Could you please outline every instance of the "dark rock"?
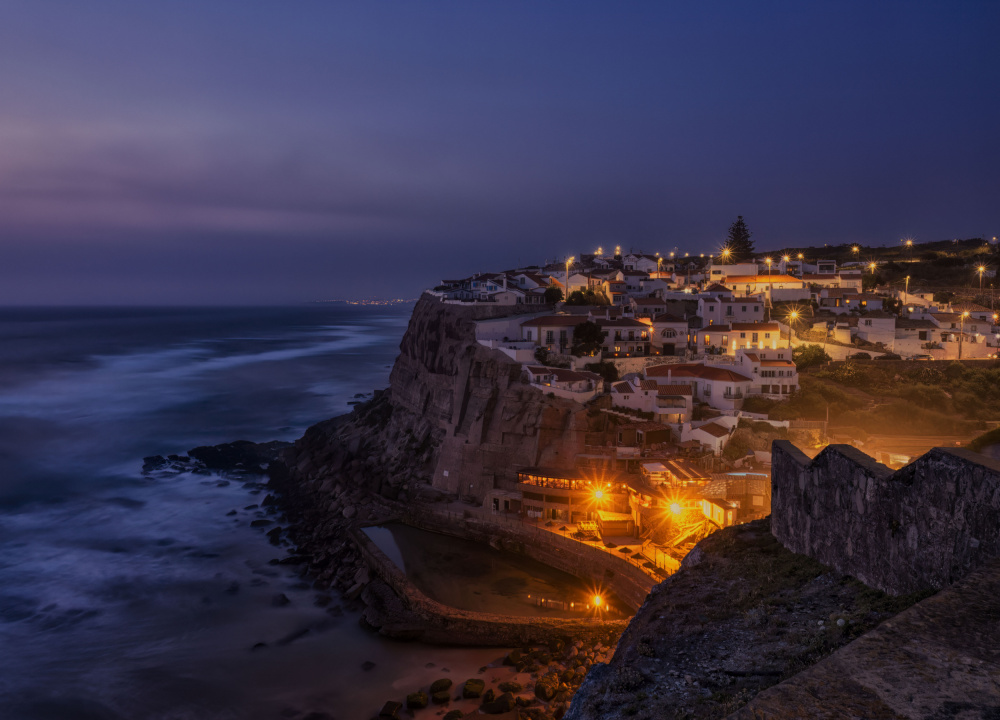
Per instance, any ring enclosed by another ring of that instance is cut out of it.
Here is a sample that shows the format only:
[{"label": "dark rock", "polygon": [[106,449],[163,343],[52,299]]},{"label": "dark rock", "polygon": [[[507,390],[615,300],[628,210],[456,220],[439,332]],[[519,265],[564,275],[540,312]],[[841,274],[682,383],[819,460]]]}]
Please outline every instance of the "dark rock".
[{"label": "dark rock", "polygon": [[232,510],[227,513],[226,512],[226,516],[233,516],[237,515],[237,511],[236,510]]},{"label": "dark rock", "polygon": [[280,453],[291,443],[274,441],[260,444],[244,441],[238,441],[214,446],[204,446],[195,448],[190,451],[190,456],[200,461],[208,468],[216,470],[227,470],[243,468],[258,468],[263,465],[280,461]]},{"label": "dark rock", "polygon": [[168,462],[163,456],[158,455],[146,457],[143,460],[142,472],[147,473],[160,469],[168,464]]},{"label": "dark rock", "polygon": [[396,701],[387,701],[383,706],[379,713],[378,718],[381,720],[397,720],[399,712],[402,707],[402,704]]},{"label": "dark rock", "polygon": [[504,693],[517,693],[521,691],[523,687],[520,682],[512,681],[507,681],[499,684],[499,689]]},{"label": "dark rock", "polygon": [[428,698],[427,693],[420,691],[407,695],[406,702],[406,707],[409,709],[422,709],[428,707]]},{"label": "dark rock", "polygon": [[515,701],[513,696],[510,692],[505,692],[493,701],[484,704],[482,708],[483,712],[487,714],[500,714],[512,711],[515,706]]},{"label": "dark rock", "polygon": [[468,679],[463,686],[462,695],[463,698],[480,698],[485,689],[485,682],[480,679]]},{"label": "dark rock", "polygon": [[460,710],[452,710],[444,715],[442,720],[460,720],[464,717],[464,713]]},{"label": "dark rock", "polygon": [[250,522],[250,527],[261,527],[272,524],[272,521],[267,519],[256,519]]},{"label": "dark rock", "polygon": [[440,705],[448,704],[451,699],[450,692],[446,691],[440,691],[432,694],[431,698],[433,703]]},{"label": "dark rock", "polygon": [[362,663],[361,668],[365,671],[369,671],[377,665],[372,661],[368,660]]},{"label": "dark rock", "polygon": [[484,692],[482,696],[482,700],[483,704],[486,704],[492,702],[496,696],[495,692],[491,687]]},{"label": "dark rock", "polygon": [[430,692],[433,693],[450,690],[454,682],[449,678],[442,678],[433,682],[430,687]]},{"label": "dark rock", "polygon": [[292,601],[283,593],[274,596],[271,603],[273,607],[283,607],[289,605]]},{"label": "dark rock", "polygon": [[255,651],[267,648],[268,646],[266,642],[258,642],[252,646],[251,651]]}]

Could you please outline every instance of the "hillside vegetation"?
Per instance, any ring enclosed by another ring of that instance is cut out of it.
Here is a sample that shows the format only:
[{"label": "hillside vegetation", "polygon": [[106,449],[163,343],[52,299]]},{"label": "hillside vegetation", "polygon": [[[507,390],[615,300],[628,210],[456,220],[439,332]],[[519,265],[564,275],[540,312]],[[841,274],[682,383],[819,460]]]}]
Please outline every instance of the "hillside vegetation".
[{"label": "hillside vegetation", "polygon": [[778,402],[751,398],[743,408],[753,412],[768,412],[770,419],[787,420],[830,420],[831,426],[852,426],[873,434],[910,435],[955,435],[972,434],[985,428],[985,421],[1000,419],[1000,364],[984,367],[970,367],[957,363],[914,363],[883,365],[876,362],[848,362],[800,376],[800,390],[788,401]]}]

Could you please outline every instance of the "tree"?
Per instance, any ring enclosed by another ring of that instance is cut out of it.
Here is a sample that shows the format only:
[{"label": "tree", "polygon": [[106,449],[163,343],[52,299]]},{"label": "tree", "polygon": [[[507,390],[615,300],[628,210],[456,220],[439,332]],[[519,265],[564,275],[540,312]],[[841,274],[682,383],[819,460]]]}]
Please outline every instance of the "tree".
[{"label": "tree", "polygon": [[793,349],[793,360],[796,366],[797,370],[800,370],[830,361],[830,357],[820,345],[811,344],[807,345],[798,346]]},{"label": "tree", "polygon": [[591,321],[586,321],[575,326],[573,333],[573,346],[572,353],[577,356],[592,355],[599,351],[603,343],[604,337],[604,333],[599,324]]},{"label": "tree", "polygon": [[586,370],[600,374],[605,381],[610,382],[615,382],[619,380],[619,373],[617,367],[613,362],[602,361],[597,363],[589,363],[584,366]]},{"label": "tree", "polygon": [[592,288],[588,288],[584,290],[576,290],[570,293],[566,301],[567,305],[581,306],[596,305],[609,305],[610,303],[607,297],[603,292],[599,292]]},{"label": "tree", "polygon": [[732,255],[733,260],[737,262],[749,260],[753,255],[755,251],[753,240],[751,240],[752,234],[747,227],[741,214],[734,223],[730,226],[727,237],[726,248],[730,250]]},{"label": "tree", "polygon": [[544,292],[545,301],[550,304],[554,304],[561,301],[563,298],[563,293],[561,289],[554,285],[549,285]]}]

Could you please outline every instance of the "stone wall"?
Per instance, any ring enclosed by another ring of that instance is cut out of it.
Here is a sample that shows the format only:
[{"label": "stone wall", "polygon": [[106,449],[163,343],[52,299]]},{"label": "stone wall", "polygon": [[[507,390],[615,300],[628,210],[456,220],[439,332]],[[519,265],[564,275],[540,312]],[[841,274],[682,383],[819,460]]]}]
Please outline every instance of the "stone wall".
[{"label": "stone wall", "polygon": [[412,526],[435,532],[457,536],[530,558],[589,582],[597,587],[610,589],[624,603],[635,610],[642,605],[655,582],[650,576],[624,559],[545,530],[535,529],[518,521],[502,524],[468,515],[434,511],[423,507],[419,512],[404,515],[400,519]]},{"label": "stone wall", "polygon": [[595,618],[552,618],[511,616],[457,609],[428,598],[409,581],[404,572],[389,559],[361,529],[352,531],[352,538],[378,580],[369,584],[363,596],[367,605],[363,616],[366,622],[387,637],[438,644],[509,647],[516,647],[566,638],[593,639],[606,636],[609,631],[619,635],[627,625],[627,620],[602,620]]},{"label": "stone wall", "polygon": [[812,461],[788,441],[778,440],[772,445],[772,533],[787,549],[812,557],[875,588],[897,595],[949,585],[1000,554],[1000,463],[965,449],[935,448],[895,473],[850,445],[830,445]]}]

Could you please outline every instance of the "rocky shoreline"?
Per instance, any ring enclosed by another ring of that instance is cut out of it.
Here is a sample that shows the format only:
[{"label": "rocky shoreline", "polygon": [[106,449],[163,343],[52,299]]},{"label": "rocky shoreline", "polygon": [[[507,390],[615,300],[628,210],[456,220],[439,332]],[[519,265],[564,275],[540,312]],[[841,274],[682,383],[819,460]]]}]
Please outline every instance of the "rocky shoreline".
[{"label": "rocky shoreline", "polygon": [[[286,550],[286,555],[271,562],[292,567],[317,591],[317,604],[326,604],[331,615],[360,611],[359,622],[375,633],[379,629],[368,620],[393,614],[385,608],[401,601],[383,581],[373,577],[351,534],[359,525],[398,513],[401,504],[377,494],[365,484],[343,479],[305,485],[292,480],[287,461],[295,456],[295,446],[287,443],[256,444],[242,441],[210,447],[194,448],[186,455],[155,456],[144,459],[143,471],[146,476],[159,477],[188,473],[216,477],[215,484],[241,483],[251,496],[264,496],[259,502],[243,508],[254,516],[249,524],[265,533],[271,543]],[[538,720],[557,720],[566,714],[573,696],[593,667],[611,661],[620,632],[589,633],[587,637],[553,637],[549,642],[499,650],[495,661],[480,668],[476,677],[464,679],[444,678],[396,697],[389,691],[383,708],[371,717],[385,718],[434,714],[451,720],[481,713]],[[415,502],[431,505],[448,498],[427,487]],[[341,427],[345,418],[336,418],[326,429]],[[347,465],[363,472],[364,460]],[[414,500],[407,504],[412,512]]]}]

